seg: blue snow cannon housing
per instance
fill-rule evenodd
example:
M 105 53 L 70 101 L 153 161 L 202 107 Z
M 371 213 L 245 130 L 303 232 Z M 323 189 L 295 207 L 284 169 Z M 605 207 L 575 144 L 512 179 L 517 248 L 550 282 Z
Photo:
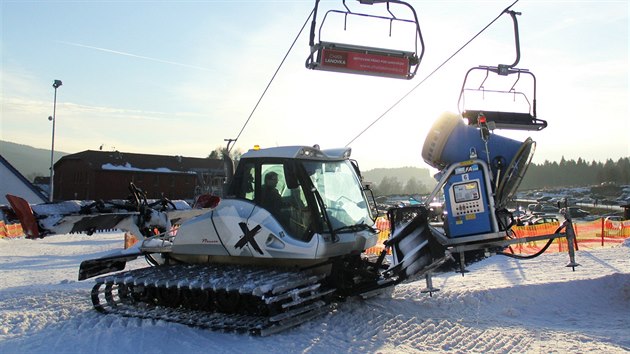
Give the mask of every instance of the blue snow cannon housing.
M 479 128 L 465 124 L 461 115 L 447 112 L 441 115 L 429 131 L 422 150 L 422 155 L 425 162 L 440 170 L 438 188 L 441 188 L 445 198 L 445 209 L 446 217 L 444 225 L 447 236 L 452 239 L 466 236 L 490 234 L 499 230 L 494 214 L 496 210 L 505 207 L 508 199 L 516 190 L 532 157 L 535 142 L 528 138 L 524 143 L 489 132 L 488 128 L 483 126 Z

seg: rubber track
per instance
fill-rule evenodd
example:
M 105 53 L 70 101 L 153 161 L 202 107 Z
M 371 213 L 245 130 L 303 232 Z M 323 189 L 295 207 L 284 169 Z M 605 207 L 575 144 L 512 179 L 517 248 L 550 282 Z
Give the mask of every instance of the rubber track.
M 333 293 L 335 289 L 322 289 L 320 282 L 324 276 L 310 274 L 293 270 L 279 270 L 227 265 L 176 265 L 151 267 L 128 271 L 97 278 L 91 294 L 94 309 L 104 313 L 112 313 L 126 316 L 175 322 L 196 327 L 234 332 L 244 332 L 257 335 L 268 335 L 297 325 L 329 311 L 328 295 Z M 251 313 L 250 306 L 241 307 L 236 313 L 224 313 L 213 311 L 199 310 L 177 305 L 169 307 L 156 302 L 140 300 L 130 294 L 135 291 L 170 289 L 174 293 L 190 290 L 202 295 L 206 294 L 206 300 L 219 293 L 243 299 L 249 304 L 253 303 L 257 313 Z

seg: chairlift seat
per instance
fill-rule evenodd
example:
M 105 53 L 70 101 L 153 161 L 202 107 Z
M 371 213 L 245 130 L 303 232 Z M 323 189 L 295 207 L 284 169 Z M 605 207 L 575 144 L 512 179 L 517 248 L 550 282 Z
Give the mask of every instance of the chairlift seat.
M 415 70 L 411 70 L 419 64 L 419 59 L 415 52 L 353 45 L 344 44 L 329 42 L 321 42 L 313 47 L 312 51 L 316 52 L 316 60 L 308 64 L 310 69 L 360 74 L 384 77 L 407 79 L 411 79 L 415 74 Z
M 500 129 L 522 130 L 531 131 L 539 131 L 547 127 L 547 121 L 535 117 L 529 113 L 519 112 L 486 111 L 476 110 L 467 110 L 462 113 L 462 117 L 467 118 L 469 125 L 478 125 L 478 116 L 483 115 L 488 123 L 492 122 L 495 128 Z

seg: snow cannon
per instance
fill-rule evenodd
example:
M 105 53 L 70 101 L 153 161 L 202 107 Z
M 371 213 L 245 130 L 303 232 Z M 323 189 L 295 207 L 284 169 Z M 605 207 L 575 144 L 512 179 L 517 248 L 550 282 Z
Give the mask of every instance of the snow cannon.
M 448 112 L 444 112 L 433 125 L 425 141 L 422 152 L 423 160 L 433 167 L 441 170 L 454 163 L 477 158 L 486 161 L 492 169 L 493 179 L 497 179 L 497 173 L 499 169 L 504 168 L 520 154 L 524 144 L 531 145 L 528 141 L 524 143 L 495 134 L 489 134 L 484 127 L 479 128 L 465 124 L 461 115 Z
M 429 131 L 422 150 L 422 157 L 426 163 L 442 171 L 454 164 L 472 160 L 481 160 L 487 164 L 491 172 L 490 180 L 496 193 L 497 204 L 503 204 L 515 191 L 527 168 L 535 150 L 535 142 L 529 137 L 523 143 L 491 132 L 481 118 L 478 127 L 465 124 L 461 115 L 449 112 L 445 112 L 438 118 Z
M 501 230 L 495 216 L 496 211 L 505 208 L 508 199 L 516 190 L 525 173 L 533 154 L 535 144 L 529 137 L 524 143 L 492 133 L 485 121 L 481 118 L 477 127 L 466 125 L 461 115 L 447 112 L 441 115 L 432 127 L 425 141 L 422 152 L 423 160 L 440 171 L 438 185 L 434 194 L 441 189 L 445 199 L 445 230 L 448 238 L 464 237 L 494 233 Z

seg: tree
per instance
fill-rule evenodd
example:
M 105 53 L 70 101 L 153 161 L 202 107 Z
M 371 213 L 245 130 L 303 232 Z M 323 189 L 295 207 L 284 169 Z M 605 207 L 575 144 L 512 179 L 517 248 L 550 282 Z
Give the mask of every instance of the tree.
M 398 181 L 397 177 L 387 176 L 378 184 L 376 190 L 378 191 L 378 195 L 385 195 L 400 194 L 402 190 L 402 184 Z
M 618 169 L 619 167 L 621 177 L 620 182 L 620 183 L 625 184 L 630 184 L 630 158 L 620 158 L 618 162 L 617 163 Z
M 213 159 L 222 159 L 225 153 L 227 152 L 227 148 L 219 146 L 208 155 L 208 158 Z M 230 153 L 230 157 L 235 161 L 239 160 L 242 153 L 240 149 L 233 149 Z
M 409 194 L 407 195 L 416 194 L 422 194 L 426 193 L 426 186 L 422 183 L 418 181 L 415 177 L 411 177 L 407 182 L 404 187 L 402 191 L 402 194 Z

